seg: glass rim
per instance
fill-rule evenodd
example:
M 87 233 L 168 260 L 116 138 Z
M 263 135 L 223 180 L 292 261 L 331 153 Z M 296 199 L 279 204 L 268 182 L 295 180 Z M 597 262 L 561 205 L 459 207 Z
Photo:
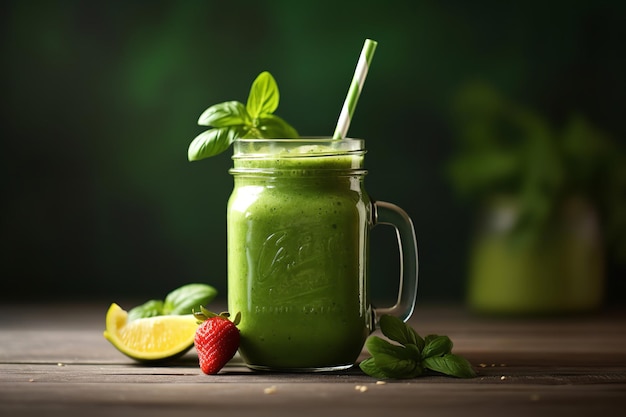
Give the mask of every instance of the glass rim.
M 359 141 L 363 143 L 364 139 L 358 138 L 353 138 L 349 137 L 341 139 L 336 139 L 330 136 L 302 136 L 297 138 L 239 138 L 235 139 L 235 142 L 296 142 L 320 141 L 341 142 L 350 142 Z
M 238 138 L 233 142 L 234 150 L 232 157 L 233 159 L 250 158 L 261 158 L 269 156 L 276 156 L 280 155 L 280 158 L 303 157 L 313 157 L 358 154 L 366 154 L 365 143 L 363 139 L 348 138 L 340 139 L 335 139 L 325 136 L 309 136 L 311 137 L 289 138 Z M 315 146 L 322 146 L 322 148 L 312 148 Z

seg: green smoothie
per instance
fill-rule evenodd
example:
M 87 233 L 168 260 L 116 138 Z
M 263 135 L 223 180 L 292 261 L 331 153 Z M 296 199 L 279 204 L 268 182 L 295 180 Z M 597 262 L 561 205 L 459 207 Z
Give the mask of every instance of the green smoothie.
M 285 370 L 310 369 L 340 369 L 354 364 L 370 331 L 371 312 L 367 299 L 367 262 L 371 209 L 370 199 L 363 189 L 363 152 L 348 152 L 328 149 L 322 146 L 302 146 L 297 148 L 264 150 L 255 153 L 248 149 L 234 156 L 234 189 L 228 204 L 228 284 L 229 310 L 233 315 L 241 311 L 241 339 L 240 354 L 251 368 Z

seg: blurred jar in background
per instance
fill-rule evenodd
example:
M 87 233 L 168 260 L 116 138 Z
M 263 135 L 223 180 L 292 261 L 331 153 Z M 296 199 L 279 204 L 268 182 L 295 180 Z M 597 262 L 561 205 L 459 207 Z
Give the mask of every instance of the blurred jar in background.
M 518 315 L 529 315 L 558 314 L 590 311 L 602 306 L 605 284 L 605 257 L 598 216 L 594 207 L 583 198 L 573 197 L 566 199 L 558 206 L 549 226 L 542 231 L 540 236 L 527 237 L 515 232 L 514 228 L 518 222 L 521 210 L 517 199 L 502 196 L 489 200 L 478 226 L 470 252 L 470 263 L 467 302 L 470 309 L 479 313 Z

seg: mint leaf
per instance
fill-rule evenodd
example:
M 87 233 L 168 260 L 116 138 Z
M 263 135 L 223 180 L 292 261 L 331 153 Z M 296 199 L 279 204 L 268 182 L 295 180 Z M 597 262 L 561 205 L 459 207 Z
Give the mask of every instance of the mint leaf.
M 144 318 L 158 316 L 163 314 L 163 302 L 160 300 L 149 300 L 143 304 L 135 307 L 129 310 L 127 319 L 129 322 L 140 318 Z
M 427 339 L 426 345 L 422 351 L 422 358 L 426 358 L 436 356 L 442 356 L 451 352 L 453 345 L 451 340 L 447 336 L 429 335 Z
M 476 374 L 470 363 L 465 358 L 450 353 L 442 356 L 434 356 L 426 358 L 423 361 L 424 367 L 433 371 L 455 377 L 464 378 L 476 377 Z
M 194 283 L 185 285 L 171 292 L 166 296 L 163 308 L 163 315 L 175 315 L 192 314 L 194 310 L 199 310 L 200 306 L 204 306 L 214 299 L 217 294 L 217 290 L 210 285 L 198 283 Z
M 390 339 L 404 345 L 413 344 L 421 351 L 424 347 L 424 341 L 414 329 L 395 316 L 387 315 L 383 315 L 380 319 L 380 329 L 383 334 Z
M 198 124 L 203 126 L 224 127 L 243 125 L 248 122 L 248 117 L 245 106 L 241 103 L 237 101 L 230 101 L 214 105 L 205 110 L 198 119 Z
M 264 71 L 256 78 L 252 85 L 246 105 L 246 109 L 249 116 L 253 119 L 272 113 L 277 109 L 279 102 L 279 92 L 277 84 L 270 72 Z

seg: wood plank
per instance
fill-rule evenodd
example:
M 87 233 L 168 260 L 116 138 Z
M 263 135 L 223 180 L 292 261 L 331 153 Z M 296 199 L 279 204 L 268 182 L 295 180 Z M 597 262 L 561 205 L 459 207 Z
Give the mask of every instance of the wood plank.
M 423 335 L 434 333 L 449 335 L 455 343 L 455 351 L 467 357 L 477 369 L 479 376 L 468 381 L 440 376 L 429 376 L 400 381 L 388 381 L 381 386 L 357 368 L 337 373 L 315 374 L 265 373 L 249 371 L 237 356 L 217 377 L 201 374 L 193 350 L 174 364 L 159 367 L 138 365 L 114 349 L 102 336 L 107 302 L 84 305 L 47 305 L 45 316 L 31 306 L 0 306 L 0 415 L 87 415 L 96 417 L 115 413 L 157 416 L 174 414 L 215 412 L 224 415 L 312 415 L 372 416 L 392 412 L 417 412 L 430 415 L 477 415 L 504 413 L 509 416 L 554 415 L 586 416 L 595 413 L 623 413 L 626 405 L 626 311 L 618 310 L 576 317 L 499 319 L 475 316 L 458 307 L 420 306 L 410 323 Z M 357 390 L 357 386 L 366 386 L 366 391 Z
M 274 415 L 312 415 L 372 416 L 396 412 L 422 411 L 429 415 L 477 415 L 499 413 L 512 416 L 521 415 L 558 415 L 587 416 L 597 412 L 615 413 L 623 410 L 626 403 L 625 387 L 608 384 L 588 385 L 550 385 L 546 386 L 505 384 L 477 384 L 446 380 L 436 384 L 429 380 L 413 382 L 394 382 L 383 385 L 367 384 L 367 391 L 357 390 L 352 382 L 321 382 L 295 383 L 291 381 L 239 382 L 234 383 L 216 382 L 214 377 L 202 380 L 188 383 L 159 381 L 138 383 L 120 382 L 87 383 L 79 382 L 39 382 L 2 385 L 0 410 L 4 413 L 18 412 L 22 415 L 34 415 L 39 412 L 48 415 L 64 414 L 101 415 L 120 413 L 124 415 L 131 410 L 158 416 L 167 415 L 174 411 L 178 413 L 226 413 L 253 412 L 255 416 Z M 272 394 L 267 393 L 267 388 L 272 388 Z

